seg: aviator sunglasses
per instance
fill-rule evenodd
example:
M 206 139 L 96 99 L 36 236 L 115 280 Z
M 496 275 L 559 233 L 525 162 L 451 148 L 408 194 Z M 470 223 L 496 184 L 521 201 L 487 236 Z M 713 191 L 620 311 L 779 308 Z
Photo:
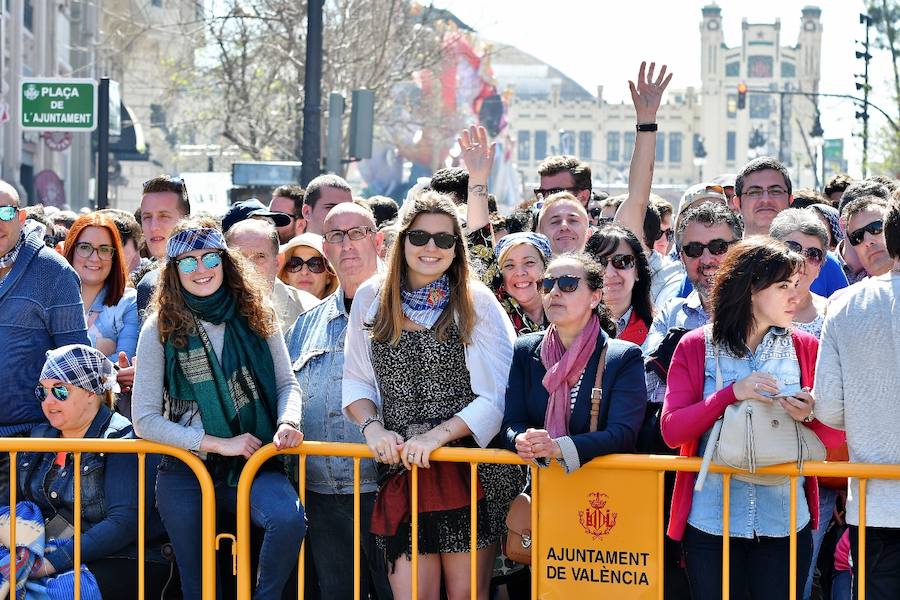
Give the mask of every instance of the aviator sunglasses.
M 3 206 L 0 206 L 0 221 L 12 221 L 15 217 L 18 211 L 18 207 L 7 205 Z
M 191 256 L 175 260 L 175 263 L 181 273 L 186 274 L 193 273 L 198 268 L 199 262 L 197 257 Z M 219 267 L 222 263 L 221 252 L 215 251 L 204 253 L 200 258 L 204 265 L 208 269 L 213 269 Z
M 785 240 L 785 244 L 793 251 L 802 255 L 811 262 L 816 264 L 821 263 L 824 258 L 824 253 L 821 249 L 813 247 L 804 248 L 800 243 L 793 241 Z
M 541 280 L 541 285 L 538 290 L 545 295 L 551 293 L 554 287 L 558 286 L 560 291 L 566 293 L 574 292 L 578 287 L 581 278 L 576 276 L 566 275 L 558 277 L 546 277 Z
M 69 390 L 62 384 L 56 384 L 50 388 L 49 391 L 57 401 L 66 401 L 69 397 Z M 35 395 L 38 400 L 42 402 L 47 399 L 47 391 L 41 384 L 35 387 Z
M 299 273 L 305 264 L 310 272 L 316 274 L 321 274 L 326 270 L 324 258 L 315 256 L 305 260 L 298 256 L 292 256 L 288 261 L 286 265 L 287 272 L 295 273 Z
M 882 235 L 884 229 L 883 220 L 876 220 L 864 226 L 849 233 L 847 239 L 852 246 L 857 246 L 863 242 L 865 233 L 867 232 L 874 236 Z
M 422 230 L 412 230 L 407 232 L 407 238 L 412 245 L 420 247 L 426 245 L 432 238 L 437 247 L 445 250 L 453 248 L 458 237 L 454 234 L 443 232 L 433 234 Z
M 703 253 L 704 249 L 708 249 L 710 254 L 718 256 L 726 253 L 729 248 L 736 240 L 728 241 L 721 239 L 714 239 L 707 244 L 703 244 L 699 242 L 692 242 L 683 245 L 682 250 L 687 257 L 694 258 L 699 258 Z

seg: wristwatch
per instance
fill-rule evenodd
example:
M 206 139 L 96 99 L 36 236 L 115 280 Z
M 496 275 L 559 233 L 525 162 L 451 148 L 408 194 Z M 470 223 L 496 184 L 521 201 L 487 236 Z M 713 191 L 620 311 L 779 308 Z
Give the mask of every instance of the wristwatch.
M 636 125 L 636 132 L 656 132 L 658 129 L 658 123 L 641 123 Z

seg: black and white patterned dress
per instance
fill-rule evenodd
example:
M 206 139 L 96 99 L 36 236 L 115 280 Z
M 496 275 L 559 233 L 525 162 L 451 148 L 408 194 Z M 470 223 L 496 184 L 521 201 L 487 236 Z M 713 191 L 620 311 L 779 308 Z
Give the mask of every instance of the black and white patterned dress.
M 446 341 L 439 341 L 433 330 L 403 331 L 399 343 L 395 346 L 382 342 L 372 341 L 372 360 L 381 396 L 384 425 L 389 430 L 397 432 L 406 439 L 428 431 L 438 424 L 451 418 L 475 399 L 465 359 L 465 349 L 456 326 L 451 324 Z M 477 470 L 484 490 L 484 501 L 479 503 L 478 532 L 478 548 L 497 542 L 505 532 L 505 519 L 510 503 L 524 487 L 524 477 L 521 469 L 513 465 L 481 464 Z M 419 517 L 419 554 L 470 551 L 470 516 L 468 508 L 442 512 L 433 519 Z M 379 546 L 386 549 L 388 561 L 393 561 L 402 554 L 411 555 L 411 539 L 407 525 L 391 538 L 378 537 Z M 476 446 L 469 436 L 453 445 Z M 399 472 L 403 465 L 393 468 L 393 472 Z

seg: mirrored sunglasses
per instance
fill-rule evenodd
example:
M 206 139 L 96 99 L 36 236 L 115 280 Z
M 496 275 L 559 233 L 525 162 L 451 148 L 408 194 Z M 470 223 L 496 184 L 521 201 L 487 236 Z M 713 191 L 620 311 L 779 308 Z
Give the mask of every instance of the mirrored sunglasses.
M 18 212 L 18 208 L 14 206 L 5 205 L 7 206 L 0 206 L 0 221 L 6 221 L 4 222 L 12 221 L 16 216 Z
M 61 401 L 66 401 L 69 397 L 69 390 L 64 384 L 57 384 L 52 386 L 49 391 L 56 400 Z M 35 396 L 41 403 L 48 398 L 48 392 L 41 384 L 35 387 Z
M 197 270 L 199 262 L 196 256 L 190 256 L 175 260 L 175 263 L 181 273 L 186 274 L 190 274 Z M 204 254 L 199 258 L 207 269 L 213 269 L 219 267 L 222 263 L 221 253 L 217 251 L 213 251 Z

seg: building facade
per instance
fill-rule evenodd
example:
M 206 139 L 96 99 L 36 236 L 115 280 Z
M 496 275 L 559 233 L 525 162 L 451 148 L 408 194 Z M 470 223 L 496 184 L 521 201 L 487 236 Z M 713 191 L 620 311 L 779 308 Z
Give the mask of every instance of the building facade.
M 781 157 L 791 170 L 795 187 L 812 185 L 813 177 L 804 137 L 812 127 L 816 106 L 808 97 L 777 92 L 814 92 L 818 90 L 821 37 L 820 9 L 811 6 L 802 10 L 800 36 L 795 46 L 781 46 L 780 23 L 753 24 L 743 21 L 741 45 L 729 48 L 724 41 L 721 10 L 716 6 L 703 7 L 700 27 L 702 88 L 671 89 L 659 112 L 654 189 L 666 196 L 678 196 L 687 186 L 722 173 L 735 172 L 752 156 L 767 154 Z M 617 191 L 626 188 L 629 164 L 635 140 L 634 116 L 631 104 L 605 102 L 601 86 L 593 94 L 553 68 L 511 47 L 498 47 L 491 64 L 501 89 L 507 90 L 516 167 L 527 191 L 537 182 L 537 165 L 549 154 L 573 154 L 591 165 L 596 188 Z M 745 109 L 738 108 L 738 85 L 743 82 L 748 86 Z

